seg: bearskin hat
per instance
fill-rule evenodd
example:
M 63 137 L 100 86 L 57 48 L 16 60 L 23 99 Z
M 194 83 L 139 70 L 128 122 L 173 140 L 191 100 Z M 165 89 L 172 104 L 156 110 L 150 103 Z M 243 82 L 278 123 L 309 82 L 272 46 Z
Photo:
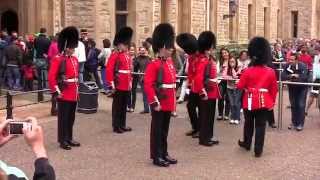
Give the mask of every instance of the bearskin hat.
M 188 55 L 195 54 L 197 52 L 198 48 L 198 44 L 197 40 L 195 36 L 189 33 L 181 33 L 183 34 L 179 34 L 176 39 L 177 44 L 186 52 L 184 53 L 190 54 Z
M 168 23 L 162 23 L 155 27 L 152 37 L 153 42 L 152 45 L 153 51 L 156 53 L 158 53 L 161 48 L 165 48 L 169 49 L 174 48 L 174 46 L 175 34 L 172 26 Z
M 214 33 L 210 31 L 205 31 L 203 32 L 199 35 L 198 40 L 199 51 L 202 53 L 205 51 L 210 49 L 211 48 L 216 48 L 216 37 Z
M 132 28 L 128 27 L 124 27 L 122 28 L 116 33 L 113 43 L 114 46 L 116 46 L 120 44 L 123 44 L 130 45 L 133 33 L 133 32 Z
M 261 37 L 254 37 L 250 42 L 248 46 L 248 54 L 252 61 L 252 65 L 269 65 L 272 59 L 272 54 L 270 44 L 265 38 Z
M 58 48 L 60 53 L 64 51 L 66 47 L 67 48 L 74 48 L 78 47 L 79 33 L 76 27 L 71 26 L 64 28 L 60 33 L 58 39 Z

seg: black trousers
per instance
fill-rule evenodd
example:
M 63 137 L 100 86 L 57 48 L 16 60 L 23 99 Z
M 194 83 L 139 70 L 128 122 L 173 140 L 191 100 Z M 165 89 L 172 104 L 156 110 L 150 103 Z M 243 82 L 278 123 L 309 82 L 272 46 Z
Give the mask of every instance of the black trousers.
M 78 102 L 66 101 L 59 99 L 58 102 L 58 142 L 61 143 L 67 141 L 73 140 L 73 127 L 75 119 L 75 114 L 77 103 Z
M 25 91 L 33 91 L 33 79 L 29 80 L 30 79 L 25 79 L 24 86 Z
M 169 129 L 171 115 L 171 111 L 155 111 L 153 109 L 151 113 L 152 117 L 151 125 L 150 142 L 150 155 L 151 159 L 159 158 L 163 158 L 164 156 L 168 155 L 168 147 L 167 140 Z
M 129 92 L 128 101 L 128 108 L 130 108 L 135 109 L 136 101 L 137 87 L 139 80 L 137 77 L 133 77 L 132 84 L 132 88 L 130 94 Z
M 199 121 L 199 113 L 200 96 L 198 94 L 190 92 L 188 101 L 187 105 L 187 109 L 191 124 L 193 130 L 195 131 L 199 131 L 200 122 Z M 197 113 L 197 109 L 198 107 L 198 111 Z
M 112 108 L 112 126 L 114 129 L 126 127 L 126 110 L 128 102 L 128 98 L 130 91 L 124 91 L 116 90 L 116 91 L 113 97 Z
M 269 117 L 268 114 L 271 111 L 264 109 L 262 110 L 256 110 L 252 111 L 244 110 L 244 116 L 245 120 L 244 127 L 244 143 L 249 147 L 251 146 L 253 134 L 255 128 L 255 142 L 254 151 L 257 153 L 262 153 L 263 151 L 264 142 L 265 136 L 266 123 Z
M 213 138 L 214 121 L 216 105 L 216 100 L 201 100 L 200 103 L 199 114 L 200 126 L 199 141 L 205 143 L 209 141 Z
M 218 110 L 219 116 L 223 116 L 228 117 L 230 112 L 230 105 L 229 98 L 227 92 L 227 81 L 223 80 L 219 85 L 219 87 L 222 98 L 218 100 Z
M 270 110 L 269 112 L 268 110 L 268 114 L 269 118 L 267 119 L 269 127 L 270 126 L 272 125 L 276 123 L 275 122 L 274 110 Z

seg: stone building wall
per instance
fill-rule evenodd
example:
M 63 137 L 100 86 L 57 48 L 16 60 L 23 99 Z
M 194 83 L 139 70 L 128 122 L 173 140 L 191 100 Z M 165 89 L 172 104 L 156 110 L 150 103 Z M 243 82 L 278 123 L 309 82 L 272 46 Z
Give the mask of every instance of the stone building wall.
M 177 33 L 182 32 L 190 32 L 197 35 L 202 31 L 210 29 L 216 33 L 219 44 L 227 44 L 231 42 L 238 43 L 247 43 L 250 31 L 251 37 L 257 35 L 266 37 L 273 41 L 278 38 L 286 39 L 292 37 L 292 11 L 298 11 L 298 37 L 315 38 L 320 38 L 320 0 L 238 0 L 239 6 L 236 16 L 232 18 L 222 18 L 229 13 L 229 0 L 128 0 L 128 20 L 127 25 L 132 27 L 135 32 L 133 40 L 139 45 L 145 38 L 150 37 L 155 26 L 162 22 L 170 22 L 175 28 Z M 53 34 L 61 30 L 62 27 L 72 25 L 82 28 L 88 29 L 90 36 L 96 39 L 100 48 L 102 39 L 107 38 L 112 39 L 116 31 L 116 15 L 115 4 L 116 0 L 7 0 L 0 0 L 0 13 L 9 9 L 16 11 L 19 16 L 19 31 L 23 34 L 33 33 L 38 31 L 40 27 L 47 27 L 49 34 Z M 250 4 L 252 11 L 247 10 Z

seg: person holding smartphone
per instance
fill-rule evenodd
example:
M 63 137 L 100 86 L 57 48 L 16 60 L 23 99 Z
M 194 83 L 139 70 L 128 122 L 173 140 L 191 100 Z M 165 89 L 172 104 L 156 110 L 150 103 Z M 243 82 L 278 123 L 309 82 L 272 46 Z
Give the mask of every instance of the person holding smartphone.
M 26 129 L 26 128 L 22 129 L 22 133 L 27 143 L 31 148 L 34 153 L 36 158 L 35 163 L 35 170 L 33 178 L 35 180 L 55 180 L 55 173 L 54 168 L 50 165 L 47 154 L 44 144 L 44 140 L 42 127 L 38 125 L 36 118 L 29 117 L 25 120 L 30 121 L 31 128 Z M 0 178 L 8 178 L 8 180 L 16 180 L 20 179 L 27 178 L 22 171 L 16 168 L 15 174 L 8 173 L 8 168 L 13 169 L 4 163 L 5 162 L 0 161 Z M 8 130 L 10 126 L 10 124 L 15 121 L 9 120 L 4 121 L 0 122 L 0 148 L 13 139 L 13 137 Z

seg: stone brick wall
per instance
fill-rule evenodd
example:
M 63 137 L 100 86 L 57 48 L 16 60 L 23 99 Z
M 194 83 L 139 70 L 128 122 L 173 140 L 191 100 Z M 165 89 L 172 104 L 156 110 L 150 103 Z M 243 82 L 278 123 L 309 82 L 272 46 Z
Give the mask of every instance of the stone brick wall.
M 320 10 L 316 8 L 320 6 L 320 0 L 306 0 L 302 1 L 298 0 L 239 0 L 239 10 L 236 17 L 233 18 L 235 22 L 231 23 L 229 19 L 223 19 L 223 15 L 229 14 L 229 0 L 185 0 L 191 1 L 190 30 L 193 34 L 197 35 L 202 31 L 206 30 L 209 26 L 208 22 L 213 18 L 215 19 L 214 27 L 211 29 L 215 29 L 219 44 L 226 44 L 230 43 L 231 33 L 237 43 L 247 43 L 249 30 L 248 18 L 248 5 L 252 4 L 254 13 L 251 19 L 254 20 L 253 25 L 253 34 L 262 36 L 267 35 L 272 42 L 280 35 L 283 35 L 282 39 L 292 37 L 291 30 L 291 11 L 299 11 L 299 18 L 298 37 L 316 37 L 320 35 L 320 30 L 317 29 L 320 27 L 320 19 L 315 17 L 320 15 Z M 66 0 L 65 11 L 65 19 L 66 25 L 75 25 L 81 28 L 87 28 L 92 36 L 97 39 L 99 45 L 102 38 L 113 38 L 115 31 L 115 0 Z M 188 21 L 182 22 L 178 22 L 178 0 L 165 0 L 167 4 L 166 10 L 161 9 L 161 0 L 136 0 L 130 4 L 128 20 L 128 24 L 135 30 L 134 40 L 139 46 L 145 38 L 150 37 L 155 26 L 161 22 L 161 13 L 167 12 L 167 22 L 171 23 L 177 29 L 179 23 L 188 23 Z M 56 0 L 54 14 L 54 30 L 56 31 L 62 25 L 58 18 L 60 9 L 58 3 L 63 0 Z M 216 13 L 208 17 L 207 11 L 209 3 L 215 3 Z M 269 22 L 265 26 L 265 15 Z M 278 19 L 278 9 L 281 13 Z M 263 8 L 267 8 L 266 15 Z M 230 28 L 231 24 L 234 29 Z M 278 30 L 282 31 L 279 34 Z
M 66 26 L 72 25 L 76 26 L 80 28 L 84 28 L 88 29 L 89 33 L 90 34 L 94 36 L 95 36 L 96 26 L 96 18 L 95 6 L 96 0 L 66 0 L 65 7 L 65 18 Z
M 292 16 L 291 12 L 294 11 L 298 11 L 298 37 L 311 37 L 312 21 L 312 16 L 311 18 L 312 12 L 311 13 L 312 7 L 312 1 L 314 0 L 305 0 L 301 1 L 297 0 L 288 0 L 284 1 L 284 7 L 287 11 L 283 11 L 283 24 L 282 24 L 284 28 L 283 30 L 283 34 L 284 38 L 288 38 L 292 37 L 292 29 L 291 16 Z
M 206 27 L 207 23 L 206 21 L 207 19 L 207 13 L 206 0 L 199 0 L 195 1 L 192 1 L 191 8 L 191 14 L 192 12 L 191 19 L 191 33 L 198 35 L 203 31 L 207 29 Z

